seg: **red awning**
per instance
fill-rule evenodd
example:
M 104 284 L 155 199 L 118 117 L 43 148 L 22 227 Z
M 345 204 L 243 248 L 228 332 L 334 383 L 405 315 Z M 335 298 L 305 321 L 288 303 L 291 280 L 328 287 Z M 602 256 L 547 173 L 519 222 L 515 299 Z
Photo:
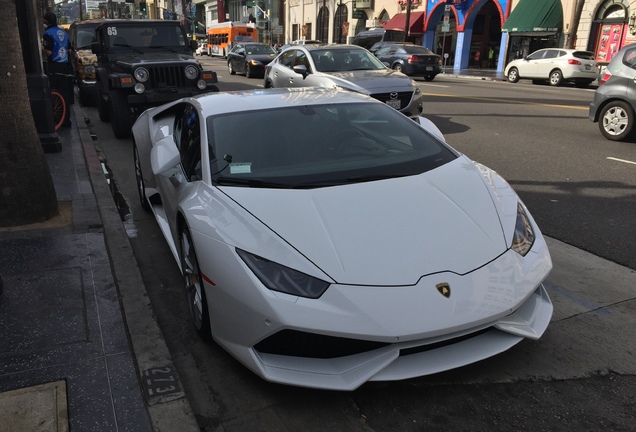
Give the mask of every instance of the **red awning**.
M 409 19 L 409 35 L 419 34 L 423 34 L 423 24 L 424 12 L 411 12 Z M 406 17 L 406 13 L 402 13 L 396 15 L 392 18 L 384 25 L 383 29 L 394 29 L 405 30 Z

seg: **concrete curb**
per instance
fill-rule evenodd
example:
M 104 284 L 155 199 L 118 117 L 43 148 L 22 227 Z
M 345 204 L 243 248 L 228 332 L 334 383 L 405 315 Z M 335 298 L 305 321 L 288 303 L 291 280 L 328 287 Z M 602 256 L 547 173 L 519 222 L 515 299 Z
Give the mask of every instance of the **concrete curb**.
M 191 407 L 182 389 L 167 346 L 157 322 L 127 235 L 107 182 L 96 150 L 81 109 L 77 103 L 73 107 L 80 140 L 83 148 L 90 180 L 92 185 L 103 226 L 105 242 L 111 265 L 113 275 L 120 297 L 120 301 L 138 370 L 139 383 L 142 390 L 154 431 L 200 431 Z M 153 381 L 153 377 L 159 377 L 160 385 Z

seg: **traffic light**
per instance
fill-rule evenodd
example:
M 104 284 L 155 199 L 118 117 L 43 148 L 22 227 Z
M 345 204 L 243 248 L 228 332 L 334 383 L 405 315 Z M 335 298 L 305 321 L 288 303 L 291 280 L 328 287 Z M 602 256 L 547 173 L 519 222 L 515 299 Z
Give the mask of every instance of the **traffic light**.
M 142 1 L 139 3 L 140 7 L 140 11 L 145 14 L 147 9 L 147 3 L 146 1 Z

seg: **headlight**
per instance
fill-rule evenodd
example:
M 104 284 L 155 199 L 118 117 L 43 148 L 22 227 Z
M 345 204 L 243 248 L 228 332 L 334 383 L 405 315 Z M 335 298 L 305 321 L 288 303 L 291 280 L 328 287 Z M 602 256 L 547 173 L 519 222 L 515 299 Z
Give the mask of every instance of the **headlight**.
M 258 66 L 263 64 L 259 61 L 255 60 L 250 60 L 250 64 L 253 66 Z
M 95 73 L 95 66 L 93 65 L 88 65 L 84 66 L 84 73 L 88 75 L 94 75 Z
M 515 230 L 512 243 L 512 249 L 522 256 L 525 256 L 531 248 L 535 239 L 535 235 L 528 217 L 521 203 L 518 203 L 518 209 Z
M 236 249 L 238 254 L 257 277 L 268 289 L 293 295 L 315 299 L 320 297 L 326 290 L 329 286 L 329 283 L 292 269 L 238 249 Z
M 190 65 L 185 68 L 185 74 L 188 79 L 195 79 L 198 75 L 198 71 L 196 67 L 191 65 Z
M 144 82 L 148 80 L 149 76 L 149 74 L 148 70 L 142 67 L 138 68 L 134 71 L 134 76 L 136 80 L 140 82 Z

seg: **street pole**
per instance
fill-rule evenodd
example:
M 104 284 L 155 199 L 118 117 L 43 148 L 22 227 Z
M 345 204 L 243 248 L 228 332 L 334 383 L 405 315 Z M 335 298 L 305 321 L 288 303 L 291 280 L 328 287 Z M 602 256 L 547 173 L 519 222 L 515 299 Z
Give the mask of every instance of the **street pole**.
M 412 0 L 407 0 L 407 6 L 405 22 L 405 42 L 407 38 L 408 39 L 410 27 L 410 17 Z

